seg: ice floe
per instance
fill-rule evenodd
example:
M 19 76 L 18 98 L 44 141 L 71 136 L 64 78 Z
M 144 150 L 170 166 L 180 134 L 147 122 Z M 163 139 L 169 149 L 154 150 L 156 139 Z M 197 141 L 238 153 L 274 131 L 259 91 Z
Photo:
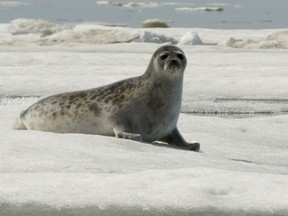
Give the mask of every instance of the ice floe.
M 144 21 L 143 22 L 142 24 L 144 28 L 165 28 L 169 27 L 169 23 L 173 23 L 174 22 L 173 20 L 169 20 L 155 19 L 148 19 Z
M 129 10 L 131 10 L 132 11 L 141 9 L 146 8 L 155 8 L 160 6 L 161 5 L 157 2 L 135 2 L 123 3 L 119 2 L 121 3 L 114 3 L 111 5 L 115 6 Z
M 29 5 L 29 3 L 20 1 L 0 1 L 0 9 L 2 9 L 12 7 L 25 6 Z
M 190 7 L 182 7 L 174 9 L 177 11 L 191 12 L 190 11 L 194 12 L 192 11 L 199 11 L 214 12 L 214 11 L 219 12 L 223 11 L 225 9 L 222 7 L 198 7 L 194 8 Z

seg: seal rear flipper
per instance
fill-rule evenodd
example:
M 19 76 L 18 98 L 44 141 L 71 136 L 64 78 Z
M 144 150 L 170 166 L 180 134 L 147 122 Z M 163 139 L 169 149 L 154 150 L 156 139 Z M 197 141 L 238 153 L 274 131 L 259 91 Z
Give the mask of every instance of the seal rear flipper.
M 18 117 L 15 122 L 13 128 L 15 130 L 27 130 L 27 128 L 21 119 L 21 117 Z
M 163 141 L 171 145 L 175 145 L 183 149 L 189 150 L 197 152 L 199 152 L 200 148 L 200 144 L 198 143 L 190 143 L 186 142 L 176 127 L 170 134 L 165 137 L 162 138 L 158 141 Z

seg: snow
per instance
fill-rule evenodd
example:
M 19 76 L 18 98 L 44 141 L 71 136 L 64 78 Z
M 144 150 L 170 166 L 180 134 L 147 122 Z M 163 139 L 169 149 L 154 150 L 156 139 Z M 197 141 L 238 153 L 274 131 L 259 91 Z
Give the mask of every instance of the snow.
M 262 44 L 271 37 L 276 41 L 287 41 L 285 30 L 229 30 L 191 29 L 135 29 L 115 27 L 101 27 L 90 23 L 76 25 L 43 37 L 39 31 L 13 35 L 7 31 L 10 24 L 1 24 L 0 73 L 0 215 L 21 215 L 25 213 L 31 215 L 251 215 L 288 215 L 288 100 L 287 51 L 284 46 L 267 49 L 258 46 L 233 48 L 219 43 L 233 37 L 237 41 L 255 38 L 263 38 Z M 185 33 L 189 36 L 197 33 L 204 45 L 179 45 L 187 55 L 188 63 L 185 73 L 182 111 L 178 124 L 179 129 L 187 140 L 201 142 L 201 151 L 197 153 L 171 148 L 163 144 L 150 144 L 108 137 L 78 134 L 59 134 L 36 131 L 16 131 L 12 129 L 13 124 L 20 112 L 42 97 L 62 92 L 91 88 L 144 73 L 153 52 L 163 43 L 178 43 Z M 94 37 L 100 33 L 96 31 L 106 32 L 110 42 L 104 44 L 88 37 Z M 135 35 L 139 38 L 132 42 L 114 44 L 125 34 L 126 39 Z M 49 40 L 44 46 L 39 41 L 44 39 Z M 52 40 L 62 38 L 61 44 Z M 162 40 L 149 40 L 161 36 Z M 211 115 L 216 113 L 223 114 L 219 116 Z M 198 115 L 187 115 L 193 113 Z

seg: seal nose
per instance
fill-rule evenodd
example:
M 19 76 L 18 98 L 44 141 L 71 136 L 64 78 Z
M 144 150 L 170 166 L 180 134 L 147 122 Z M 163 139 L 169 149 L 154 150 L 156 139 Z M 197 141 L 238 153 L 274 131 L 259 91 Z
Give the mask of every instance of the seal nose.
M 180 61 L 177 59 L 171 59 L 171 63 L 172 65 L 176 65 L 178 68 L 180 65 Z
M 171 62 L 173 64 L 177 64 L 178 62 L 178 60 L 174 59 L 172 59 Z
M 172 60 L 171 58 L 169 65 L 170 63 L 170 67 L 173 67 L 176 68 L 174 67 L 179 68 L 181 67 L 181 63 L 178 59 L 174 58 Z

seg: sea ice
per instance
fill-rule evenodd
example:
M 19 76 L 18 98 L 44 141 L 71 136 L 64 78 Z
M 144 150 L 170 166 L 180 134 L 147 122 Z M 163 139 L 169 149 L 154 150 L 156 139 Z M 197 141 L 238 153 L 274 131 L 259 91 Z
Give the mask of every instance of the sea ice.
M 44 46 L 39 45 L 40 37 L 34 34 L 14 35 L 7 32 L 8 24 L 1 24 L 0 75 L 0 215 L 96 215 L 233 215 L 288 215 L 288 123 L 287 108 L 288 102 L 287 49 L 235 49 L 230 47 L 213 45 L 197 46 L 179 45 L 184 51 L 189 61 L 184 75 L 183 106 L 178 125 L 180 131 L 188 141 L 200 141 L 202 151 L 198 153 L 171 148 L 164 144 L 142 143 L 110 137 L 76 134 L 59 134 L 36 131 L 13 131 L 12 126 L 19 113 L 42 97 L 63 92 L 92 88 L 144 73 L 153 53 L 161 44 L 140 42 L 111 44 L 100 44 L 86 37 L 96 36 L 98 29 L 113 35 L 124 34 L 140 36 L 142 32 L 147 32 L 146 40 L 163 35 L 164 41 L 178 42 L 186 32 L 197 32 L 204 44 L 216 43 L 233 36 L 237 39 L 266 37 L 281 30 L 233 30 L 189 29 L 138 29 L 101 27 L 90 24 L 80 24 L 70 29 L 43 38 L 51 38 L 51 43 Z M 198 115 L 199 114 L 228 113 L 248 114 L 248 118 L 240 118 L 234 115 L 220 116 Z M 271 36 L 273 40 L 285 40 L 285 34 Z M 52 37 L 64 39 L 62 43 L 53 43 Z M 70 41 L 76 34 L 81 40 Z M 7 44 L 19 40 L 22 45 L 14 43 Z M 193 113 L 197 115 L 188 115 L 184 113 Z

